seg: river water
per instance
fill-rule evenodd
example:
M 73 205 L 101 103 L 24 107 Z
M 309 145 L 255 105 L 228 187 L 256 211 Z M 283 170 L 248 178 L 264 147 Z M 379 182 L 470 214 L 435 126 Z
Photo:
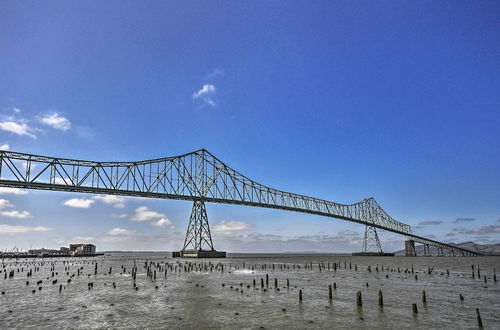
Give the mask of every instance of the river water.
M 5 259 L 0 266 L 0 329 L 33 328 L 105 329 L 109 328 L 170 329 L 291 329 L 318 328 L 427 329 L 431 328 L 454 329 L 477 328 L 477 307 L 485 329 L 500 329 L 500 283 L 493 280 L 494 268 L 500 272 L 500 257 L 356 257 L 336 255 L 250 254 L 229 254 L 227 259 L 200 260 L 172 259 L 168 253 L 110 253 L 100 257 L 83 258 L 12 260 Z M 357 307 L 356 294 L 361 290 L 362 306 Z M 378 305 L 379 289 L 383 295 L 383 308 Z M 421 300 L 424 289 L 426 293 L 426 304 Z M 329 285 L 332 285 L 332 300 L 329 299 Z M 413 312 L 412 303 L 417 303 L 417 313 Z M 134 282 L 133 270 L 134 262 L 137 269 Z M 34 270 L 31 277 L 26 276 L 30 269 Z M 14 270 L 14 276 L 9 278 L 10 270 Z M 302 303 L 298 300 L 302 289 Z M 95 261 L 98 267 L 95 276 Z

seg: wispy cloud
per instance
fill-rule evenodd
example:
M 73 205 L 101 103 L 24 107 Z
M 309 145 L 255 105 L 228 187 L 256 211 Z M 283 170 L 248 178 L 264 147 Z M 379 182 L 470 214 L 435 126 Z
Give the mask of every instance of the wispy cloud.
M 227 221 L 222 221 L 213 225 L 211 230 L 215 233 L 230 234 L 234 232 L 247 230 L 252 229 L 253 225 L 249 223 L 242 221 L 231 220 Z
M 51 228 L 49 228 L 41 226 L 20 226 L 22 225 L 16 226 L 8 225 L 4 224 L 0 224 L 0 235 L 3 234 L 15 234 L 19 233 L 36 232 L 43 232 L 51 230 Z
M 114 218 L 120 219 L 124 219 L 128 217 L 128 214 L 112 214 L 111 216 Z
M 39 121 L 43 124 L 47 125 L 55 129 L 61 130 L 62 131 L 66 131 L 70 129 L 71 128 L 71 124 L 69 120 L 60 114 L 56 112 L 53 113 L 44 115 L 39 118 Z
M 469 222 L 475 221 L 477 219 L 473 218 L 457 218 L 457 219 L 452 222 L 454 223 Z
M 222 77 L 225 75 L 225 71 L 223 69 L 215 68 L 204 77 L 204 81 L 205 81 L 209 82 L 221 77 Z
M 98 195 L 100 196 L 95 196 L 94 199 L 102 202 L 108 205 L 111 205 L 116 208 L 124 208 L 125 206 L 126 198 L 124 197 L 113 195 Z
M 31 217 L 30 212 L 26 211 L 23 211 L 13 210 L 11 211 L 4 211 L 0 212 L 0 215 L 6 217 L 21 219 L 23 219 Z
M 131 231 L 126 229 L 119 228 L 115 228 L 113 229 L 107 233 L 107 235 L 114 236 L 126 236 L 135 235 L 136 233 L 135 231 Z
M 1 145 L 0 146 L 0 150 L 6 151 L 10 150 L 10 145 L 8 144 L 3 144 Z
M 193 99 L 201 99 L 205 103 L 213 107 L 216 105 L 214 98 L 215 95 L 217 90 L 215 86 L 211 84 L 204 84 L 201 89 L 193 93 Z
M 70 207 L 77 208 L 90 208 L 95 201 L 91 199 L 79 198 L 75 198 L 65 201 L 63 204 Z
M 11 208 L 15 206 L 9 201 L 5 199 L 0 199 L 0 209 Z
M 13 121 L 7 120 L 8 121 L 4 121 L 0 122 L 0 129 L 6 131 L 13 133 L 17 135 L 24 136 L 22 135 L 28 136 L 36 140 L 36 136 L 37 135 L 33 134 L 34 129 L 30 127 L 27 123 L 23 122 L 19 122 L 19 123 Z
M 28 193 L 27 191 L 19 189 L 19 188 L 1 187 L 0 188 L 0 194 L 5 194 L 20 195 L 24 195 Z
M 462 227 L 455 227 L 457 228 L 453 228 L 452 231 L 460 233 L 464 233 L 466 230 L 466 228 Z
M 318 251 L 327 252 L 338 251 L 354 251 L 359 250 L 362 244 L 362 239 L 350 236 L 336 234 L 338 235 L 304 235 L 293 237 L 288 237 L 280 235 L 256 233 L 242 234 L 235 233 L 235 235 L 226 235 L 225 238 L 219 242 L 220 248 L 235 251 L 243 251 L 268 252 L 272 251 L 279 252 L 288 252 Z
M 338 235 L 343 236 L 357 236 L 360 234 L 357 232 L 347 230 L 345 231 L 339 232 Z
M 423 221 L 418 224 L 420 225 L 438 225 L 442 223 L 442 221 Z
M 491 225 L 489 226 L 485 226 L 467 231 L 466 230 L 466 234 L 479 235 L 499 234 L 500 232 L 500 225 Z

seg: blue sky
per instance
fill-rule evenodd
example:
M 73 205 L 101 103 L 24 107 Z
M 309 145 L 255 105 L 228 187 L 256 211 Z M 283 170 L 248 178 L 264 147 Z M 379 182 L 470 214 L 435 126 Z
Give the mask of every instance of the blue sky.
M 492 1 L 190 1 L 105 1 L 58 2 L 2 1 L 0 5 L 0 145 L 14 151 L 90 160 L 138 160 L 175 155 L 205 148 L 234 168 L 256 181 L 280 189 L 349 204 L 371 196 L 393 217 L 413 226 L 414 232 L 445 241 L 500 242 L 500 61 L 500 3 Z M 181 246 L 191 206 L 189 202 L 141 199 L 99 199 L 91 195 L 36 191 L 0 191 L 0 248 L 56 247 L 80 240 L 97 242 L 98 249 L 173 250 Z M 237 206 L 207 205 L 217 248 L 235 252 L 294 251 L 310 250 L 343 252 L 360 250 L 363 226 L 310 215 Z M 386 251 L 403 247 L 403 238 L 387 233 L 381 233 Z

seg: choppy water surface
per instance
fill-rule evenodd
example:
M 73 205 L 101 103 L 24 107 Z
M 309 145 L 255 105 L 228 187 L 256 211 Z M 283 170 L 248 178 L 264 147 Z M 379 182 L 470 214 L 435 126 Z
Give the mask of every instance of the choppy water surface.
M 227 259 L 203 260 L 171 259 L 170 254 L 152 253 L 115 253 L 93 258 L 7 260 L 1 265 L 0 290 L 4 292 L 0 297 L 0 329 L 25 328 L 181 328 L 200 329 L 215 328 L 238 329 L 281 328 L 294 329 L 315 328 L 445 328 L 450 329 L 477 328 L 476 308 L 479 308 L 484 328 L 500 328 L 500 282 L 493 282 L 493 268 L 500 270 L 500 257 L 357 257 L 329 255 L 230 255 Z M 362 308 L 356 307 L 356 294 L 362 291 Z M 328 286 L 334 283 L 337 287 L 333 291 L 333 300 L 329 300 Z M 379 289 L 383 292 L 383 308 L 378 306 Z M 135 287 L 132 272 L 134 262 L 137 268 Z M 422 303 L 422 290 L 426 291 L 427 304 Z M 412 303 L 417 303 L 418 315 L 412 312 Z M 303 301 L 299 303 L 299 289 L 303 290 Z M 27 277 L 27 272 L 33 268 L 33 277 Z M 11 270 L 15 270 L 13 279 L 7 276 Z M 147 276 L 146 260 L 152 277 Z M 473 279 L 471 265 L 475 265 L 475 274 Z M 96 276 L 94 261 L 99 265 Z M 480 271 L 480 279 L 477 275 L 477 264 Z M 268 274 L 269 284 L 264 283 Z M 278 288 L 273 284 L 276 277 Z M 34 271 L 35 264 L 40 271 Z M 90 281 L 94 287 L 89 289 Z

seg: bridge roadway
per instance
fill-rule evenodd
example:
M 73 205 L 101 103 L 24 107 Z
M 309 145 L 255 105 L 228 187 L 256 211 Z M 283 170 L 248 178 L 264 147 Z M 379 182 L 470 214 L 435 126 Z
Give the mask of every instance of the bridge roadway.
M 100 162 L 59 158 L 8 151 L 0 151 L 0 186 L 33 189 L 155 198 L 242 205 L 278 209 L 324 216 L 362 224 L 403 235 L 408 241 L 422 243 L 428 253 L 430 245 L 436 247 L 440 255 L 444 250 L 448 250 L 449 254 L 468 255 L 474 256 L 480 253 L 413 234 L 410 226 L 392 218 L 381 208 L 373 198 L 367 198 L 355 204 L 342 204 L 274 189 L 258 183 L 235 171 L 206 150 L 201 149 L 184 155 L 134 162 Z

